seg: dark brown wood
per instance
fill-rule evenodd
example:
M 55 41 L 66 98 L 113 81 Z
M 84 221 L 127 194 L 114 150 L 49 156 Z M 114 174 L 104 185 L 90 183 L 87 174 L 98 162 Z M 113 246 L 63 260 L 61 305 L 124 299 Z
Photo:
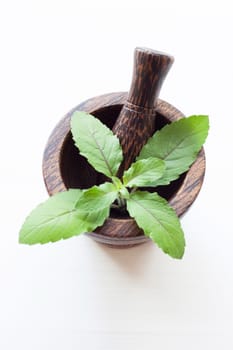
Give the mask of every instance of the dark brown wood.
M 129 168 L 129 167 L 139 153 L 142 147 L 153 133 L 154 132 L 156 111 L 155 107 L 157 98 L 159 94 L 162 84 L 174 60 L 173 57 L 161 52 L 143 48 L 136 48 L 134 55 L 134 64 L 132 81 L 130 90 L 127 99 L 113 128 L 114 133 L 118 136 L 123 150 L 124 160 L 120 168 L 118 175 L 121 176 L 124 170 Z
M 70 111 L 59 123 L 55 128 L 50 137 L 46 146 L 43 159 L 43 170 L 44 180 L 49 194 L 52 195 L 60 191 L 64 191 L 70 188 L 86 188 L 100 183 L 100 179 L 99 175 L 78 152 L 73 143 L 70 131 L 70 117 L 75 110 L 82 110 L 94 115 L 111 128 L 115 123 L 123 106 L 126 102 L 128 94 L 123 92 L 119 92 L 92 98 L 82 103 Z M 178 180 L 165 188 L 159 189 L 160 193 L 165 197 L 176 211 L 179 217 L 185 213 L 196 198 L 201 188 L 205 171 L 205 157 L 203 148 L 195 162 L 194 162 L 189 171 Z M 87 234 L 97 241 L 107 245 L 111 247 L 124 248 L 150 241 L 138 227 L 133 219 L 129 218 L 123 218 L 109 217 L 102 227 L 97 229 L 94 233 Z M 170 104 L 164 101 L 158 99 L 156 106 L 156 129 L 160 128 L 167 123 L 177 120 L 185 116 L 182 113 Z
M 165 53 L 145 48 L 139 47 L 135 49 L 134 56 L 134 63 L 132 80 L 130 89 L 128 95 L 127 99 L 127 103 L 137 106 L 143 107 L 146 109 L 150 109 L 155 107 L 155 101 L 159 95 L 162 84 L 166 76 L 174 61 L 173 57 Z

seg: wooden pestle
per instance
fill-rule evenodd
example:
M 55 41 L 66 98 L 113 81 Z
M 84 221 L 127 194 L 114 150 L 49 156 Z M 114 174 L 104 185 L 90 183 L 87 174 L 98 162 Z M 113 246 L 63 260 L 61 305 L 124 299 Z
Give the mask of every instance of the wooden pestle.
M 118 136 L 123 150 L 124 160 L 122 163 L 118 172 L 118 176 L 121 177 L 124 170 L 128 169 L 131 164 L 139 153 L 142 147 L 147 141 L 149 137 L 153 134 L 155 126 L 156 107 L 156 101 L 160 91 L 163 82 L 169 70 L 173 63 L 174 59 L 173 57 L 161 52 L 145 48 L 136 48 L 134 54 L 134 64 L 132 81 L 130 91 L 129 90 L 127 101 L 123 107 L 117 119 L 113 128 L 113 132 Z

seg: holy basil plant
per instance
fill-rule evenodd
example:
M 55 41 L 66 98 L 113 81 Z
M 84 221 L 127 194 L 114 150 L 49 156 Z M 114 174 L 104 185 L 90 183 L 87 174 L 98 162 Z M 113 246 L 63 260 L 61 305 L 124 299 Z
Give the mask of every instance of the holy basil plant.
M 108 181 L 100 185 L 83 190 L 79 189 L 69 189 L 68 191 L 59 193 L 53 196 L 33 210 L 22 226 L 19 237 L 19 243 L 31 244 L 52 242 L 78 235 L 82 233 L 94 231 L 97 227 L 101 226 L 109 216 L 111 208 L 116 208 L 129 214 L 143 231 L 145 235 L 149 237 L 166 253 L 175 258 L 182 258 L 185 246 L 184 234 L 177 216 L 174 210 L 167 201 L 155 192 L 151 193 L 145 190 L 146 187 L 155 187 L 168 184 L 179 177 L 183 173 L 187 171 L 196 158 L 208 134 L 209 122 L 207 116 L 193 116 L 181 119 L 164 127 L 153 135 L 142 149 L 136 160 L 120 179 L 116 176 L 123 159 L 123 155 L 119 140 L 112 132 L 95 117 L 84 112 L 75 112 L 71 119 L 71 130 L 75 144 L 79 151 L 96 170 L 107 177 Z

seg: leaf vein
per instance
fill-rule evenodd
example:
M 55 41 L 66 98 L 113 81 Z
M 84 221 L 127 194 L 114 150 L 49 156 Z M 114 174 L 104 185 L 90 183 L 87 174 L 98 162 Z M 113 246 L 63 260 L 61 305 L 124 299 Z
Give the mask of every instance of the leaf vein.
M 132 200 L 138 204 L 140 206 L 154 218 L 160 225 L 162 227 L 166 230 L 165 231 L 169 233 L 164 225 L 158 218 L 154 216 L 153 211 L 152 213 L 149 209 L 142 205 L 141 200 L 138 201 L 132 198 L 130 199 Z
M 101 147 L 98 142 L 98 141 L 95 136 L 95 132 L 91 132 L 92 137 L 93 135 L 94 142 L 96 143 L 96 147 L 97 146 L 99 151 L 100 151 L 102 157 L 108 169 L 111 176 L 113 176 L 113 173 L 111 168 L 105 155 Z

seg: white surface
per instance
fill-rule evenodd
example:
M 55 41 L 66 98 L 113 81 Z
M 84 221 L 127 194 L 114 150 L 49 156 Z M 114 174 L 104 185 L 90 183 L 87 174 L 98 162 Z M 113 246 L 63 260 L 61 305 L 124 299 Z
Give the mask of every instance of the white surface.
M 233 53 L 232 44 L 233 16 L 229 1 L 161 1 L 158 5 L 156 1 L 130 2 L 118 1 L 114 4 L 109 2 L 60 1 L 2 1 L 0 5 L 0 78 L 1 210 L 0 268 L 0 349 L 11 350 L 137 349 L 181 350 L 190 349 L 232 349 L 233 299 L 232 249 L 233 243 L 232 214 L 232 107 Z M 57 121 L 72 107 L 86 99 L 107 92 L 128 90 L 131 76 L 133 48 L 141 45 L 174 54 L 176 61 L 164 85 L 160 96 L 187 114 L 210 114 L 211 133 L 206 145 L 207 171 L 204 186 L 197 200 L 182 222 L 186 235 L 187 247 L 184 259 L 180 261 L 173 260 L 163 254 L 152 244 L 121 251 L 106 248 L 83 236 L 51 245 L 27 247 L 17 243 L 18 232 L 23 219 L 35 205 L 47 198 L 41 174 L 42 153 L 47 139 Z

